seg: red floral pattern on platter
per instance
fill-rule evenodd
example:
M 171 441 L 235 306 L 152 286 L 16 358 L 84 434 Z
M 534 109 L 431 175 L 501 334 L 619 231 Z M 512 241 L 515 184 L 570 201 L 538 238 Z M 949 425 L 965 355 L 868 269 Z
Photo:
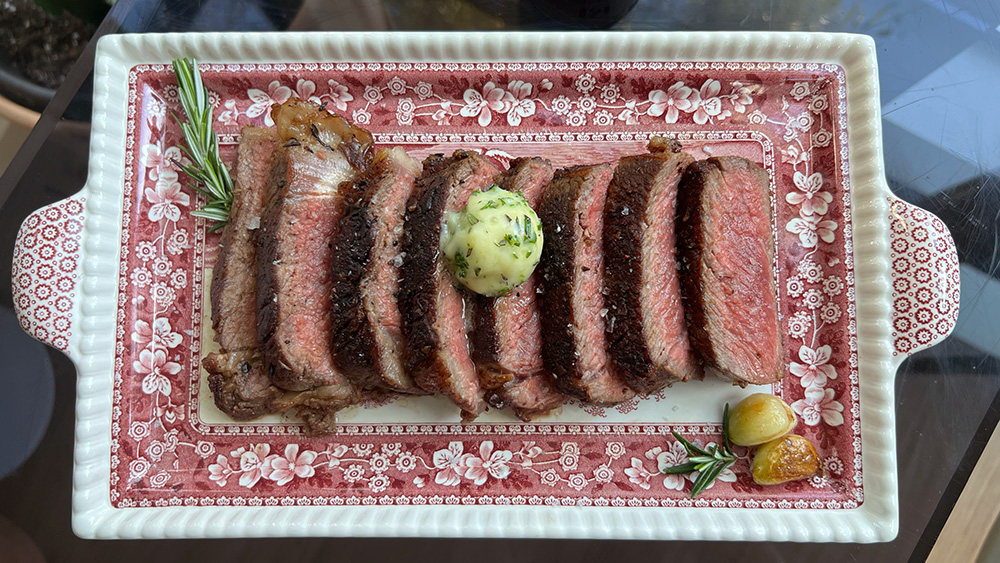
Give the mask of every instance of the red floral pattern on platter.
M 841 70 L 836 66 L 753 63 L 752 68 L 708 63 L 513 63 L 496 65 L 260 65 L 212 65 L 203 69 L 227 158 L 231 159 L 240 125 L 269 125 L 266 108 L 294 96 L 318 100 L 372 129 L 378 142 L 404 144 L 415 156 L 472 146 L 501 161 L 524 154 L 542 154 L 558 165 L 611 160 L 623 153 L 640 151 L 650 135 L 669 131 L 696 155 L 742 154 L 762 163 L 776 181 L 775 232 L 782 257 L 775 263 L 783 289 L 793 277 L 801 278 L 803 293 L 781 295 L 783 319 L 804 311 L 812 314 L 801 330 L 790 330 L 791 373 L 779 390 L 801 415 L 800 431 L 816 443 L 829 470 L 821 478 L 766 489 L 753 484 L 745 458 L 696 501 L 689 499 L 691 480 L 663 476 L 659 470 L 685 457 L 668 433 L 674 428 L 703 443 L 718 439 L 717 419 L 677 425 L 602 423 L 606 409 L 588 406 L 591 423 L 405 424 L 388 419 L 378 424 L 343 424 L 337 437 L 306 439 L 290 424 L 212 424 L 201 419 L 198 363 L 202 354 L 203 278 L 214 259 L 215 237 L 205 239 L 205 226 L 187 212 L 199 203 L 192 192 L 181 189 L 176 166 L 182 136 L 166 115 L 177 110 L 176 86 L 167 66 L 136 66 L 130 77 L 131 120 L 124 201 L 123 247 L 110 500 L 116 506 L 338 504 L 557 504 L 851 508 L 863 502 L 853 321 L 849 210 Z M 642 406 L 638 400 L 614 407 L 622 415 Z M 662 394 L 641 401 L 660 401 Z
M 21 327 L 33 337 L 71 355 L 69 345 L 73 332 L 72 319 L 78 279 L 78 265 L 83 224 L 84 197 L 74 196 L 33 212 L 25 219 L 17 235 L 13 258 L 12 281 L 15 311 Z
M 889 198 L 891 231 L 890 258 L 892 266 L 892 295 L 893 303 L 892 334 L 894 341 L 894 355 L 909 355 L 932 346 L 946 337 L 954 329 L 959 313 L 960 281 L 959 262 L 954 242 L 948 229 L 940 219 L 922 209 L 895 198 Z
M 113 408 L 110 493 L 113 507 L 198 505 L 237 506 L 389 504 L 515 504 L 849 509 L 863 503 L 850 189 L 843 70 L 834 64 L 669 62 L 523 63 L 372 63 L 203 65 L 224 157 L 232 160 L 242 125 L 269 125 L 268 106 L 294 96 L 315 100 L 371 129 L 379 143 L 404 145 L 415 156 L 475 147 L 501 162 L 521 155 L 542 155 L 558 166 L 604 161 L 641 150 L 650 135 L 666 133 L 678 138 L 695 157 L 738 153 L 762 164 L 773 180 L 777 271 L 789 375 L 775 389 L 800 415 L 797 431 L 813 441 L 824 459 L 825 477 L 765 489 L 751 482 L 746 455 L 695 501 L 689 498 L 691 478 L 662 475 L 661 469 L 686 459 L 670 429 L 704 443 L 719 439 L 716 418 L 679 423 L 613 422 L 666 400 L 671 390 L 609 408 L 585 407 L 585 420 L 456 424 L 402 422 L 391 417 L 372 424 L 344 423 L 336 436 L 309 439 L 290 422 L 216 423 L 204 417 L 199 361 L 211 338 L 203 324 L 204 278 L 213 264 L 217 238 L 188 212 L 201 203 L 177 169 L 182 136 L 168 115 L 178 111 L 177 87 L 168 65 L 139 65 L 130 72 Z M 27 279 L 14 290 L 19 301 L 40 285 Z M 19 240 L 37 241 L 38 224 L 22 230 Z M 935 278 L 914 270 L 911 283 Z M 374 412 L 392 413 L 393 404 Z

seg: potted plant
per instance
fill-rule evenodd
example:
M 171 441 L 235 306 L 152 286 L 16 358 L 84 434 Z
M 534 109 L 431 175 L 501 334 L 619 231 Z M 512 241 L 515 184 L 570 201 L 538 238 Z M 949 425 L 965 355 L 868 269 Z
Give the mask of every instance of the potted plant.
M 44 109 L 69 70 L 80 55 L 110 6 L 109 0 L 4 0 L 0 5 L 0 98 L 6 98 L 6 102 L 0 102 L 0 115 L 19 124 Z

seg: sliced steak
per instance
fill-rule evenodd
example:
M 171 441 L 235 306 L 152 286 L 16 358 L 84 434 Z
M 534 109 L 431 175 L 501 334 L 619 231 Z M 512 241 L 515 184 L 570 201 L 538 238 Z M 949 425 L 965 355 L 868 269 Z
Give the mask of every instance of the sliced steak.
M 210 290 L 214 335 L 222 350 L 208 355 L 201 363 L 208 373 L 208 382 L 218 408 L 236 420 L 248 420 L 276 411 L 271 402 L 281 393 L 271 383 L 261 356 L 257 351 L 256 332 L 256 306 L 253 297 L 257 284 L 257 256 L 255 234 L 263 210 L 271 159 L 280 139 L 273 129 L 248 126 L 243 129 L 235 168 L 233 201 L 228 222 L 222 230 L 218 258 L 214 266 Z
M 242 421 L 251 420 L 268 414 L 293 412 L 303 421 L 306 434 L 311 435 L 329 434 L 335 432 L 336 412 L 361 400 L 361 394 L 349 385 L 336 384 L 298 392 L 283 391 L 271 383 L 258 352 L 249 350 L 230 353 L 212 353 L 203 359 L 202 364 L 214 377 L 210 376 L 208 381 L 218 408 L 235 420 Z
M 249 126 L 243 128 L 235 168 L 233 201 L 228 221 L 221 233 L 219 255 L 214 266 L 210 292 L 212 308 L 212 323 L 216 340 L 223 350 L 230 351 L 254 349 L 257 345 L 255 332 L 256 308 L 253 299 L 248 299 L 256 292 L 256 253 L 255 232 L 260 223 L 267 193 L 267 180 L 272 156 L 278 145 L 279 137 L 273 129 Z
M 545 237 L 545 251 L 538 267 L 539 299 L 542 323 L 544 365 L 555 377 L 559 390 L 585 401 L 598 404 L 614 404 L 633 397 L 634 393 L 615 371 L 607 353 L 602 282 L 604 259 L 602 248 L 603 212 L 607 191 L 614 169 L 609 163 L 592 166 L 577 166 L 559 170 L 543 194 L 539 210 Z
M 658 137 L 649 142 L 650 153 L 622 158 L 616 168 L 609 188 L 604 210 L 605 305 L 607 309 L 606 326 L 609 353 L 618 372 L 632 389 L 640 393 L 654 392 L 672 383 L 702 376 L 702 370 L 690 346 L 682 307 L 674 231 L 678 185 L 683 171 L 694 159 L 680 151 L 680 144 Z
M 544 415 L 548 414 L 565 403 L 567 397 L 560 392 L 556 386 L 555 379 L 551 373 L 546 370 L 521 379 L 516 379 L 502 389 L 502 393 L 494 393 L 489 395 L 488 399 L 495 408 L 512 407 L 516 416 L 523 421 L 527 422 Z
M 403 219 L 416 177 L 421 173 L 421 165 L 400 147 L 380 149 L 366 175 L 353 185 L 344 187 L 347 203 L 341 227 L 334 241 L 333 284 L 333 345 L 337 366 L 355 383 L 366 388 L 382 388 L 411 393 L 422 391 L 406 371 L 405 352 L 400 310 L 396 297 L 402 262 L 402 247 Z
M 497 409 L 510 405 L 523 421 L 548 412 L 564 403 L 564 396 L 555 388 L 553 376 L 545 369 L 542 358 L 542 331 L 536 298 L 537 278 L 534 274 L 508 295 L 497 297 L 473 295 L 474 326 L 472 336 L 472 354 L 480 374 L 480 382 L 486 393 L 486 400 Z M 501 188 L 522 193 L 533 208 L 537 207 L 544 188 L 553 179 L 552 165 L 546 160 L 537 158 L 518 158 L 510 163 L 510 168 L 496 179 Z
M 458 211 L 464 206 L 473 191 L 484 189 L 491 185 L 497 169 L 478 153 L 458 151 L 450 158 L 434 154 L 424 161 L 424 169 L 408 202 L 404 225 L 403 248 L 405 255 L 401 272 L 399 302 L 407 345 L 407 369 L 421 389 L 447 396 L 461 408 L 465 419 L 475 418 L 485 407 L 476 370 L 471 358 L 466 330 L 465 308 L 462 296 L 452 284 L 452 279 L 440 255 L 440 239 L 445 213 Z
M 207 355 L 202 361 L 203 366 L 209 374 L 208 383 L 213 395 L 216 406 L 223 412 L 235 420 L 242 421 L 251 420 L 281 410 L 273 403 L 281 394 L 281 390 L 274 386 L 267 375 L 265 365 L 256 350 L 241 350 L 233 352 L 220 352 Z
M 316 435 L 333 434 L 336 430 L 336 413 L 344 408 L 355 404 L 363 399 L 364 392 L 349 384 L 338 383 L 297 392 L 286 392 L 274 400 L 274 405 L 282 412 L 295 410 L 296 416 L 303 421 L 305 433 L 311 436 Z
M 275 151 L 269 180 L 268 197 L 258 236 L 257 339 L 274 383 L 283 389 L 296 391 L 339 385 L 354 388 L 334 365 L 331 309 L 332 305 L 332 238 L 336 235 L 344 206 L 339 189 L 340 183 L 353 181 L 369 162 L 356 147 L 367 132 L 345 133 L 336 127 L 345 120 L 304 102 L 296 101 L 275 108 L 272 114 L 285 143 Z
M 784 375 L 783 347 L 779 323 L 775 275 L 773 269 L 775 246 L 772 230 L 772 205 L 767 172 L 744 158 L 728 156 L 699 161 L 689 166 L 682 177 L 678 199 L 677 234 L 684 305 L 691 343 L 703 360 L 707 371 L 740 384 L 764 384 L 776 382 Z

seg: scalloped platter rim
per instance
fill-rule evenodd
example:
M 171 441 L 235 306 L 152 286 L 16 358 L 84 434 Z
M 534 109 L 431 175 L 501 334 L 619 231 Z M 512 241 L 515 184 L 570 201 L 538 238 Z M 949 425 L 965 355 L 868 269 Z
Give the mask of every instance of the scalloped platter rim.
M 794 33 L 336 33 L 147 34 L 104 37 L 97 46 L 90 175 L 81 193 L 28 216 L 17 238 L 14 284 L 16 308 L 25 331 L 70 355 L 79 370 L 73 513 L 74 532 L 86 538 L 306 536 L 524 537 L 875 542 L 892 540 L 898 529 L 893 402 L 894 371 L 903 358 L 948 336 L 957 314 L 957 261 L 950 235 L 938 218 L 892 197 L 884 180 L 874 41 L 862 35 Z M 688 383 L 611 408 L 572 404 L 529 424 L 500 411 L 463 426 L 446 402 L 432 398 L 410 398 L 350 409 L 335 436 L 307 439 L 293 420 L 279 417 L 237 425 L 214 408 L 198 359 L 213 348 L 206 295 L 218 239 L 187 212 L 200 203 L 174 166 L 182 140 L 170 114 L 179 110 L 170 59 L 197 56 L 211 99 L 224 158 L 233 159 L 242 125 L 270 125 L 267 108 L 292 96 L 320 101 L 372 131 L 378 144 L 405 146 L 415 157 L 472 147 L 503 165 L 515 156 L 542 155 L 558 166 L 611 160 L 642 148 L 656 133 L 674 136 L 697 158 L 735 153 L 762 164 L 772 179 L 780 309 L 789 374 L 776 385 L 744 390 L 715 381 Z M 776 487 L 757 487 L 749 476 L 749 452 L 697 499 L 690 499 L 691 479 L 661 474 L 662 468 L 686 460 L 672 428 L 704 443 L 718 439 L 721 405 L 758 390 L 780 394 L 799 415 L 798 432 L 818 445 L 825 475 Z

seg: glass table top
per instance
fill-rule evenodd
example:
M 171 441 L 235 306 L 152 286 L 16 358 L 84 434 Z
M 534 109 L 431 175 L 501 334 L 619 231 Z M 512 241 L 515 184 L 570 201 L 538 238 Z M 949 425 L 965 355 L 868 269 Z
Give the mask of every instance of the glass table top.
M 958 247 L 962 278 L 961 311 L 955 333 L 943 343 L 904 361 L 896 378 L 897 446 L 901 532 L 890 544 L 828 545 L 555 541 L 318 539 L 177 541 L 173 542 L 86 542 L 71 535 L 70 512 L 75 371 L 68 359 L 55 351 L 27 345 L 18 353 L 48 356 L 44 361 L 12 363 L 0 357 L 5 365 L 29 365 L 32 376 L 54 378 L 54 391 L 33 394 L 16 410 L 33 421 L 16 427 L 28 433 L 48 428 L 33 453 L 28 440 L 8 439 L 5 448 L 26 462 L 0 481 L 0 513 L 34 539 L 49 560 L 118 560 L 134 555 L 153 561 L 173 561 L 183 557 L 258 560 L 275 557 L 296 560 L 326 559 L 330 555 L 455 559 L 466 554 L 484 560 L 551 557 L 704 560 L 922 561 L 932 546 L 1000 416 L 1000 236 L 1000 114 L 993 101 L 1000 86 L 1000 6 L 988 0 L 898 2 L 886 0 L 692 1 L 449 0 L 315 1 L 268 2 L 260 0 L 117 1 L 96 34 L 176 31 L 271 30 L 416 30 L 420 31 L 609 29 L 616 30 L 793 30 L 862 33 L 875 37 L 878 52 L 886 174 L 893 193 L 938 215 L 950 228 Z M 22 219 L 32 210 L 77 192 L 86 179 L 93 62 L 93 39 L 0 181 L 0 308 L 12 309 L 9 278 L 14 235 Z M 6 379 L 29 376 L 9 367 L 0 369 Z M 18 327 L 0 326 L 6 339 Z

